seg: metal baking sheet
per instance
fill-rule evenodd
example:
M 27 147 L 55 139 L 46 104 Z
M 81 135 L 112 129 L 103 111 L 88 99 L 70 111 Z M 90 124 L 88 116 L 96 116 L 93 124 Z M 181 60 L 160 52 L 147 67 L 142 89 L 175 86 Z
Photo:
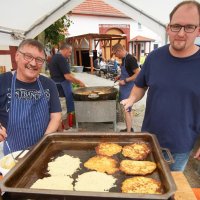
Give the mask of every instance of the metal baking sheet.
M 151 199 L 168 199 L 173 196 L 176 190 L 176 187 L 167 164 L 163 159 L 158 141 L 154 135 L 146 133 L 122 134 L 112 134 L 108 133 L 90 134 L 86 133 L 76 134 L 53 133 L 46 136 L 26 155 L 24 159 L 20 162 L 7 174 L 3 180 L 1 189 L 12 197 L 19 198 L 25 197 L 29 198 L 38 199 L 49 199 L 90 199 Z M 58 157 L 65 154 L 80 158 L 81 162 L 81 169 L 76 172 L 72 177 L 74 180 L 82 173 L 90 171 L 83 166 L 83 163 L 92 157 L 96 155 L 95 148 L 100 142 L 111 142 L 116 143 L 122 146 L 136 142 L 141 142 L 141 141 L 149 144 L 152 150 L 152 151 L 146 160 L 154 161 L 157 165 L 157 169 L 151 174 L 145 176 L 159 180 L 162 184 L 163 194 L 133 194 L 121 193 L 121 183 L 127 178 L 132 177 L 132 175 L 126 175 L 122 172 L 118 172 L 113 175 L 117 180 L 117 187 L 111 188 L 109 192 L 93 192 L 71 191 L 55 190 L 31 189 L 30 186 L 38 179 L 49 176 L 48 174 L 47 167 L 49 162 Z M 113 157 L 119 161 L 125 159 L 122 154 L 118 154 Z

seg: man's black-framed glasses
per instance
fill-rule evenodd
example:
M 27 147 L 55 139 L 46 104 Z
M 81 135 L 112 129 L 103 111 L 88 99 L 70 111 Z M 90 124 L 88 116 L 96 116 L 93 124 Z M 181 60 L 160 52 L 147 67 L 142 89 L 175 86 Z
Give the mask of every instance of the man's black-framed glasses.
M 46 60 L 40 57 L 35 57 L 33 56 L 29 53 L 25 53 L 18 50 L 18 52 L 20 52 L 23 56 L 23 57 L 26 61 L 31 62 L 34 58 L 35 60 L 35 61 L 38 65 L 42 65 L 45 61 Z
M 183 28 L 185 29 L 183 30 L 187 33 L 192 33 L 197 29 L 195 28 L 200 27 L 196 25 L 192 25 L 188 24 L 190 25 L 185 25 L 183 26 L 179 24 L 172 24 L 170 25 L 169 26 L 172 32 L 178 32 Z
M 115 50 L 117 51 L 113 51 L 113 54 L 116 55 L 119 51 L 119 49 Z

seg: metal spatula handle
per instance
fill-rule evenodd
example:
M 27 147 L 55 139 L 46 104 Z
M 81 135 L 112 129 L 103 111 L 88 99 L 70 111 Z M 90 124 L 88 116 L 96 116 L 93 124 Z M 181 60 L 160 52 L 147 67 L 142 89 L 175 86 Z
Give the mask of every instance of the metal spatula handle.
M 15 163 L 16 163 L 16 161 L 11 150 L 9 145 L 6 139 L 5 142 L 8 148 L 9 152 Z
M 13 155 L 9 145 L 7 141 L 8 140 L 5 140 L 5 144 L 6 144 L 10 154 L 16 164 L 16 161 Z M 0 129 L 2 129 L 2 126 L 0 122 Z

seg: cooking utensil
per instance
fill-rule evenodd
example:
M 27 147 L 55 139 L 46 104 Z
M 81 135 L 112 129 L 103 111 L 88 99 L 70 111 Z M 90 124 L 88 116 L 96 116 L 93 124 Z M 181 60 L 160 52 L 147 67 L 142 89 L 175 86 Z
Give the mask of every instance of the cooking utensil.
M 92 91 L 88 96 L 88 98 L 95 99 L 99 98 L 101 93 L 102 93 L 101 91 Z M 114 88 L 114 87 L 119 83 L 115 84 L 116 81 L 115 81 L 113 86 L 106 88 L 103 92 L 104 93 L 106 93 L 110 90 Z
M 113 87 L 111 90 L 110 86 L 97 86 L 95 87 L 91 87 L 79 88 L 73 91 L 73 94 L 74 100 L 79 101 L 84 101 L 101 100 L 116 100 L 117 92 L 118 94 L 118 89 Z M 107 91 L 105 90 L 110 89 Z M 98 98 L 95 98 L 96 97 Z
M 55 133 L 44 136 L 42 140 L 36 144 L 36 145 L 32 150 L 15 168 L 15 170 L 11 170 L 9 174 L 2 180 L 1 189 L 4 192 L 11 195 L 14 200 L 16 196 L 20 199 L 24 199 L 23 197 L 29 198 L 46 199 L 68 199 L 79 200 L 83 199 L 88 200 L 104 200 L 108 199 L 113 200 L 119 199 L 140 200 L 138 199 L 147 200 L 167 200 L 175 194 L 176 187 L 167 164 L 163 159 L 158 141 L 154 135 L 146 133 L 126 134 L 109 133 L 103 135 L 99 133 L 79 133 L 70 133 L 70 135 L 66 135 L 62 133 Z M 47 176 L 43 166 L 47 167 L 47 163 L 56 158 L 64 154 L 67 154 L 74 157 L 78 157 L 83 163 L 92 157 L 96 155 L 95 148 L 98 144 L 103 142 L 112 142 L 124 146 L 136 142 L 144 142 L 149 144 L 152 150 L 147 160 L 153 161 L 157 164 L 157 168 L 149 177 L 156 179 L 162 183 L 163 190 L 163 194 L 130 194 L 121 192 L 121 184 L 128 176 L 119 171 L 116 175 L 117 180 L 116 187 L 112 188 L 109 192 L 91 192 L 71 191 L 35 189 L 29 187 L 37 180 Z M 89 171 L 82 166 L 72 177 L 77 177 L 79 175 Z M 120 153 L 116 159 L 120 161 L 124 158 Z
M 16 164 L 16 161 L 14 157 L 10 147 L 6 139 L 4 141 L 7 146 L 8 149 L 10 154 Z M 0 122 L 0 129 L 2 129 L 2 126 Z
M 16 161 L 14 157 L 10 147 L 6 139 L 5 141 L 4 141 L 7 146 L 8 149 L 10 154 L 16 164 Z

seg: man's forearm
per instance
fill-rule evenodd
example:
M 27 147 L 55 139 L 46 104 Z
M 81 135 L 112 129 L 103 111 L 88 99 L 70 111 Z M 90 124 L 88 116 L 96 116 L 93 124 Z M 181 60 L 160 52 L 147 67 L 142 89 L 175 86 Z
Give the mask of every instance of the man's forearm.
M 84 85 L 84 83 L 78 79 L 76 78 L 71 74 L 65 74 L 64 77 L 65 75 L 65 79 L 73 83 L 81 85 Z
M 61 122 L 61 112 L 57 113 L 51 113 L 50 120 L 47 128 L 45 132 L 45 134 L 47 134 L 52 133 L 57 131 L 59 126 Z
M 142 99 L 147 89 L 148 88 L 142 88 L 135 86 L 134 86 L 131 91 L 129 98 L 131 99 L 133 103 L 135 103 Z

